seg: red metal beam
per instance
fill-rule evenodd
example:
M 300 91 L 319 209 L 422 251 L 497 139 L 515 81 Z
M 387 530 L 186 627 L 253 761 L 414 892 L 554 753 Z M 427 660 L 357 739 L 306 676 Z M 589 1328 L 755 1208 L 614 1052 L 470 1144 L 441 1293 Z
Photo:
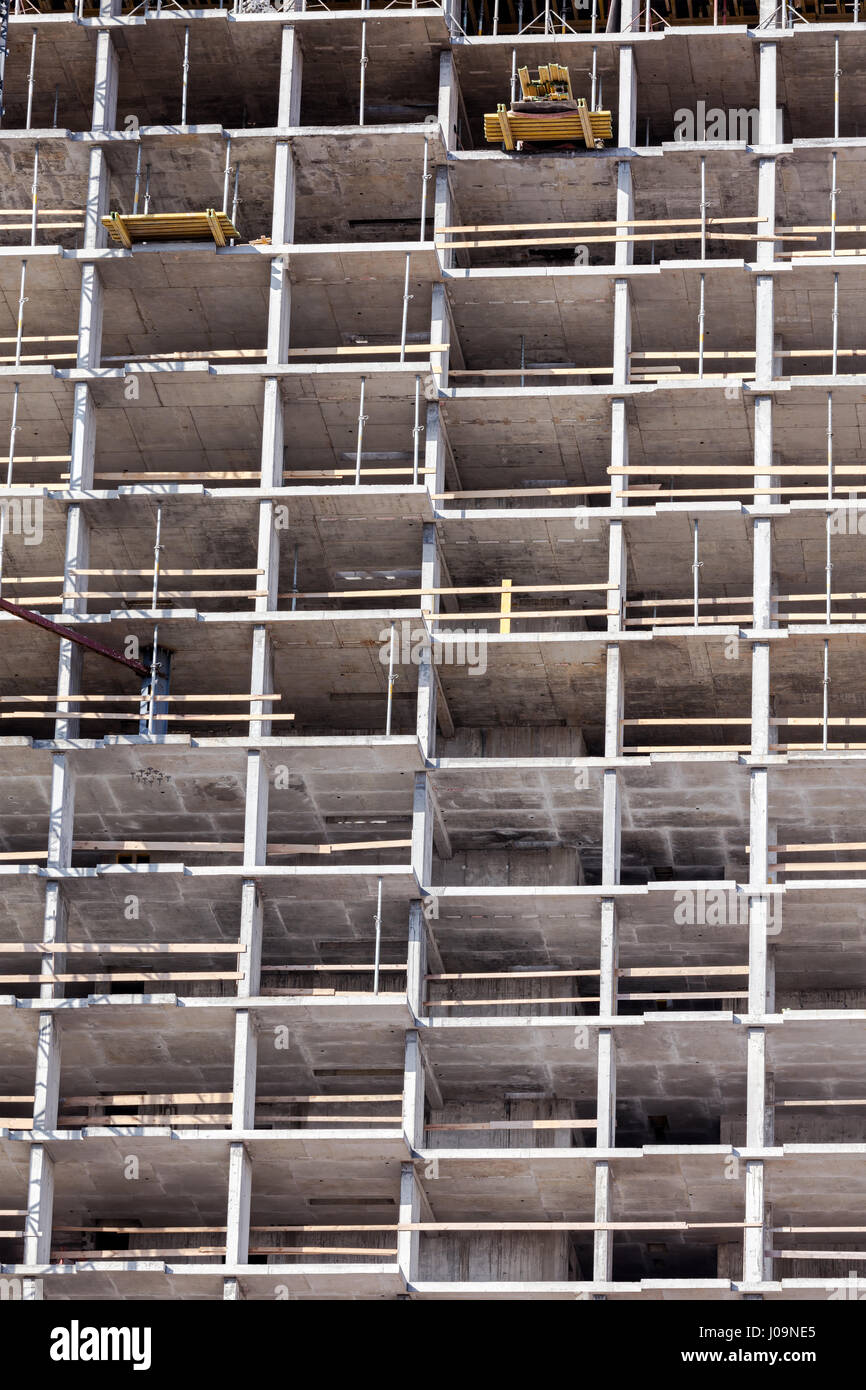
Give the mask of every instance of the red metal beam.
M 148 680 L 151 675 L 150 669 L 142 663 L 77 632 L 70 628 L 57 624 L 38 613 L 0 598 L 0 610 L 7 612 L 14 616 L 51 632 L 58 636 L 69 640 L 98 655 L 127 667 Z

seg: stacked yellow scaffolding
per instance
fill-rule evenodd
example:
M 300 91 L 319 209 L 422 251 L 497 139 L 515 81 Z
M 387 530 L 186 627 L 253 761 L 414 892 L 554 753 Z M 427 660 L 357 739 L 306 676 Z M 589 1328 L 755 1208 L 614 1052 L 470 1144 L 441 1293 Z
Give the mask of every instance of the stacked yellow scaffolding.
M 585 99 L 573 96 L 568 68 L 557 64 L 540 65 L 537 74 L 531 74 L 527 67 L 518 70 L 522 98 L 508 109 L 505 104 L 498 104 L 496 113 L 485 113 L 484 130 L 486 142 L 503 144 L 507 151 L 513 151 L 519 143 L 537 144 L 583 142 L 587 149 L 601 148 L 604 141 L 612 139 L 612 124 L 610 111 L 589 109 Z

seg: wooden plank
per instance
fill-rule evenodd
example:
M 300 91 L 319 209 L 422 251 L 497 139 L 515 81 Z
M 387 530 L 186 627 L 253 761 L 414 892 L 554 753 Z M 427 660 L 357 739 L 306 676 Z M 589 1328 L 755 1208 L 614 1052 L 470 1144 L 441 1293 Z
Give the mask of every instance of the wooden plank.
M 219 980 L 241 980 L 244 972 L 149 972 L 131 970 L 124 972 L 75 974 L 71 973 L 21 974 L 0 974 L 0 983 L 109 983 L 125 981 L 169 982 Z
M 497 119 L 499 124 L 503 142 L 507 151 L 512 152 L 515 147 L 514 141 L 510 131 L 508 115 L 504 104 L 497 105 Z
M 866 1099 L 862 1098 L 854 1099 L 840 1099 L 831 1097 L 819 1099 L 798 1099 L 776 1100 L 775 1105 L 782 1108 L 825 1107 L 829 1106 L 836 1107 L 866 1106 Z
M 500 593 L 499 586 L 457 586 L 425 588 L 327 591 L 299 591 L 288 596 L 303 598 L 355 598 L 458 595 Z M 604 580 L 598 583 L 571 583 L 538 585 L 532 584 L 510 584 L 511 593 L 598 592 L 619 590 L 618 584 Z
M 866 1261 L 866 1251 L 861 1252 L 845 1250 L 826 1251 L 816 1250 L 780 1250 L 774 1249 L 769 1252 L 772 1257 L 782 1259 L 801 1259 Z
M 501 979 L 514 980 L 544 978 L 555 978 L 598 977 L 601 972 L 597 969 L 578 969 L 574 970 L 563 970 L 543 971 L 523 970 L 492 972 L 468 972 L 429 974 L 424 976 L 427 981 L 438 981 L 472 979 Z
M 249 692 L 236 694 L 167 694 L 158 696 L 158 703 L 204 702 L 253 701 L 278 701 L 282 699 L 282 693 Z M 140 694 L 119 694 L 113 695 L 91 694 L 77 694 L 58 702 L 64 704 L 115 702 L 133 702 L 137 705 L 146 704 L 148 700 Z M 44 703 L 55 700 L 53 696 L 31 695 L 9 695 L 0 697 L 0 703 Z
M 632 967 L 618 968 L 615 973 L 622 978 L 645 978 L 687 976 L 707 976 L 748 975 L 751 967 L 747 964 L 740 966 L 675 966 L 653 967 Z
M 215 211 L 209 208 L 205 214 L 210 231 L 214 241 L 217 246 L 222 247 L 226 246 L 227 240 L 219 219 Z
M 280 965 L 265 965 L 260 968 L 262 972 L 298 973 L 311 972 L 336 973 L 350 972 L 371 973 L 378 967 L 374 965 L 356 964 L 284 964 Z M 406 972 L 407 964 L 380 964 L 378 968 L 380 972 Z
M 175 852 L 179 851 L 241 853 L 244 849 L 244 842 L 174 841 L 128 840 L 75 840 L 72 849 L 138 852 L 158 851 Z M 411 839 L 383 839 L 358 842 L 315 844 L 284 844 L 272 843 L 267 845 L 267 853 L 276 855 L 293 854 L 320 854 L 327 855 L 349 851 L 402 848 L 411 846 Z
M 616 999 L 630 1002 L 678 1000 L 704 1000 L 749 998 L 748 991 L 726 990 L 717 992 L 699 991 L 674 992 L 634 993 L 619 993 Z
M 512 377 L 552 376 L 571 375 L 612 375 L 614 367 L 596 366 L 588 366 L 539 368 L 504 368 L 482 369 L 450 369 L 449 376 Z M 586 492 L 592 489 L 581 489 Z M 606 491 L 609 489 L 596 489 Z
M 485 497 L 498 498 L 567 495 L 585 495 L 600 494 L 609 495 L 611 490 L 608 486 L 573 486 L 515 489 L 495 489 L 446 492 L 439 494 L 431 494 L 431 500 L 454 500 Z
M 440 354 L 450 348 L 450 343 L 428 343 L 416 344 L 408 343 L 404 345 L 360 345 L 307 348 L 288 348 L 287 357 L 355 356 L 394 355 L 402 353 L 428 353 L 432 356 Z M 213 359 L 267 357 L 267 349 L 230 349 L 205 349 L 146 354 L 127 354 L 104 357 L 103 363 L 119 362 L 123 363 L 173 361 L 207 361 Z M 66 354 L 69 358 L 74 358 L 76 354 Z M 52 360 L 57 358 L 57 354 L 52 354 Z
M 569 997 L 539 997 L 509 998 L 505 997 L 485 999 L 428 999 L 423 1002 L 429 1007 L 489 1007 L 584 1003 L 599 1003 L 599 996 L 571 996 Z
M 85 1105 L 106 1108 L 110 1105 L 132 1105 L 141 1108 L 189 1103 L 198 1104 L 212 1104 L 222 1102 L 231 1105 L 234 1096 L 231 1091 L 224 1092 L 146 1093 L 123 1093 L 64 1097 L 61 1103 L 64 1108 L 73 1105 Z
M 703 476 L 727 477 L 734 476 L 749 477 L 770 472 L 772 477 L 803 476 L 827 476 L 827 464 L 823 463 L 812 466 L 794 465 L 773 465 L 772 469 L 754 465 L 729 466 L 725 465 L 685 465 L 608 467 L 607 473 L 612 476 L 650 477 Z M 864 471 L 863 465 L 833 464 L 833 476 L 863 477 Z
M 26 709 L 1 711 L 0 718 L 10 719 L 40 718 L 53 720 L 67 717 L 74 712 L 76 719 L 113 719 L 126 720 L 146 718 L 146 713 L 123 711 L 72 711 L 68 708 L 44 710 Z M 235 722 L 263 718 L 274 722 L 295 720 L 294 714 L 268 712 L 263 715 L 255 715 L 242 711 L 230 714 L 176 714 L 170 711 L 158 713 L 156 717 L 167 721 L 220 722 Z M 75 697 L 70 696 L 66 705 L 75 704 Z M 145 707 L 147 702 L 144 698 L 140 703 Z
M 592 235 L 521 238 L 494 239 L 470 241 L 450 241 L 437 243 L 439 249 L 478 249 L 512 247 L 570 246 L 577 244 L 608 244 L 668 241 L 701 241 L 704 233 L 683 231 L 664 235 L 657 233 L 621 233 Z M 806 241 L 815 239 L 807 237 L 777 236 L 756 233 L 707 232 L 705 240 L 742 241 L 752 243 L 773 243 L 784 240 Z M 784 351 L 781 355 L 800 356 L 804 354 L 793 352 L 787 355 Z M 814 355 L 829 355 L 829 348 L 826 353 L 822 352 Z
M 808 871 L 814 873 L 838 873 L 855 871 L 860 872 L 866 870 L 866 861 L 838 861 L 829 863 L 822 861 L 792 862 L 778 862 L 772 866 L 778 870 L 789 872 Z
M 563 1120 L 530 1120 L 502 1121 L 490 1120 L 471 1123 L 429 1124 L 424 1126 L 425 1132 L 432 1131 L 539 1130 L 556 1130 L 597 1129 L 597 1119 L 565 1119 Z
M 124 220 L 119 213 L 115 212 L 101 219 L 103 225 L 107 227 L 112 238 L 120 242 L 128 250 L 132 250 L 132 239 L 125 225 Z
M 585 100 L 579 100 L 577 113 L 586 148 L 592 150 L 595 148 L 595 136 L 592 124 Z
M 618 614 L 619 609 L 579 608 L 550 610 L 535 610 L 509 613 L 509 621 L 526 621 L 561 617 L 614 616 Z M 486 611 L 435 612 L 431 610 L 421 609 L 422 616 L 438 625 L 455 620 L 463 621 L 472 619 L 488 621 L 496 619 L 500 620 L 501 629 L 502 610 Z
M 175 578 L 187 576 L 252 576 L 264 574 L 264 568 L 202 568 L 170 569 L 161 567 L 159 573 L 161 577 Z M 133 569 L 88 569 L 72 566 L 69 573 L 85 576 L 153 576 L 155 572 L 154 567 Z M 57 576 L 39 576 L 39 582 L 63 582 L 65 575 Z M 26 582 L 37 582 L 34 577 Z
M 588 1231 L 601 1230 L 624 1231 L 645 1230 L 658 1231 L 763 1229 L 763 1222 L 731 1221 L 715 1221 L 703 1222 L 679 1220 L 649 1221 L 513 1221 L 434 1221 L 387 1224 L 349 1225 L 345 1224 L 323 1225 L 287 1226 L 279 1228 L 283 1233 L 306 1234 L 404 1232 L 417 1231 L 425 1233 L 477 1232 L 553 1233 L 561 1231 Z
M 624 726 L 659 726 L 680 725 L 684 726 L 721 725 L 747 725 L 751 723 L 751 716 L 719 718 L 715 716 L 699 717 L 689 717 L 672 716 L 668 717 L 652 717 L 623 719 L 620 723 Z
M 622 227 L 650 227 L 661 226 L 684 227 L 701 227 L 703 222 L 700 217 L 686 218 L 640 219 L 622 219 L 610 221 L 557 222 L 449 225 L 437 230 L 437 237 L 449 234 L 507 231 L 561 230 L 618 229 Z M 749 224 L 767 222 L 767 217 L 707 217 L 707 226 L 726 224 Z M 795 228 L 787 230 L 796 231 L 813 230 Z
M 638 497 L 653 497 L 657 500 L 672 499 L 680 500 L 698 497 L 740 497 L 745 494 L 752 496 L 775 495 L 826 495 L 827 491 L 826 487 L 814 486 L 786 486 L 782 484 L 773 487 L 751 487 L 746 485 L 736 488 L 662 489 L 656 488 L 633 488 L 629 490 L 616 491 L 613 495 L 619 498 Z M 866 491 L 866 483 L 861 487 L 850 487 L 846 490 L 854 492 Z M 843 505 L 847 499 L 838 499 L 838 505 Z

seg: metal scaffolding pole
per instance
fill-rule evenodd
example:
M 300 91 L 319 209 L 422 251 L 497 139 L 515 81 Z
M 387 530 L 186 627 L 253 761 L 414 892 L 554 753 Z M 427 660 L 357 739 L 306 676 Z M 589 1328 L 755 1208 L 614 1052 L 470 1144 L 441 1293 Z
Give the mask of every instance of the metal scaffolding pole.
M 230 181 L 232 169 L 231 162 L 231 136 L 227 135 L 226 156 L 224 170 L 223 199 L 223 213 L 228 216 L 229 206 L 229 195 Z
M 234 169 L 233 189 L 231 219 L 233 226 L 236 226 L 239 201 L 239 172 L 240 166 L 238 163 Z M 234 244 L 234 239 L 231 243 Z
M 189 69 L 189 26 L 186 26 L 184 33 L 184 47 L 182 73 L 182 83 L 181 126 L 186 126 L 187 122 L 188 83 Z
M 16 438 L 18 427 L 18 414 L 20 383 L 14 383 L 9 445 L 9 454 L 6 483 L 7 488 L 12 485 Z
M 831 614 L 832 592 L 831 583 L 832 579 L 831 524 L 831 515 L 828 511 L 826 518 L 826 547 L 825 570 L 826 594 L 826 609 L 825 614 L 827 625 L 831 623 Z
M 414 296 L 409 293 L 410 259 L 410 253 L 407 253 L 405 259 L 405 269 L 403 303 L 399 360 L 402 364 L 405 360 L 407 336 L 408 312 L 409 302 Z
M 425 239 L 426 224 L 427 186 L 432 176 L 429 172 L 429 142 L 425 136 L 424 145 L 424 154 L 422 180 L 420 226 L 419 240 L 422 244 Z
M 160 568 L 161 538 L 162 504 L 157 502 L 156 517 L 156 528 L 153 554 L 154 558 L 153 562 L 154 566 L 152 590 L 152 610 L 156 610 L 158 599 Z
M 152 611 L 157 610 L 159 583 L 161 542 L 162 504 L 158 503 L 156 513 L 156 526 L 153 557 Z M 154 630 L 150 680 L 148 719 L 148 733 L 152 735 L 154 724 L 156 689 L 158 666 L 158 624 L 156 624 Z
M 833 428 L 832 405 L 832 392 L 828 392 L 827 403 L 827 426 L 826 430 L 827 446 L 827 493 L 828 501 L 832 500 L 834 483 L 833 472 Z
M 841 71 L 839 65 L 839 36 L 837 33 L 834 38 L 834 139 L 839 139 L 840 97 L 840 83 Z
M 367 417 L 364 413 L 365 391 L 366 378 L 362 375 L 360 379 L 360 394 L 356 456 L 355 484 L 360 486 L 364 427 Z
M 23 313 L 27 298 L 24 293 L 26 280 L 27 261 L 22 259 L 21 266 L 20 283 L 18 305 L 18 314 L 16 336 L 15 359 L 15 367 L 20 366 L 23 340 Z
M 141 169 L 142 149 L 139 141 L 137 152 L 133 202 L 133 215 L 138 214 L 141 176 Z
M 701 155 L 701 194 L 700 205 L 701 227 L 701 261 L 706 260 L 707 244 L 707 211 L 706 188 L 706 157 Z
M 8 50 L 8 31 L 10 0 L 0 0 L 0 125 L 2 125 L 5 108 L 4 96 L 5 90 L 5 67 Z
M 359 124 L 363 126 L 365 123 L 365 80 L 366 68 L 368 61 L 366 50 L 366 33 L 367 25 L 365 20 L 361 27 L 361 47 L 360 70 L 359 115 Z
M 837 195 L 838 190 L 836 181 L 837 169 L 837 155 L 835 150 L 831 156 L 830 224 L 831 256 L 835 256 L 836 252 Z
M 832 320 L 832 373 L 834 377 L 837 375 L 838 367 L 838 319 L 839 315 L 838 306 L 838 301 L 839 279 L 838 272 L 834 272 L 834 286 Z
M 699 572 L 703 562 L 699 560 L 699 523 L 696 519 L 693 524 L 693 561 L 692 565 L 693 579 L 693 617 L 695 629 L 699 626 Z
M 823 657 L 823 694 L 822 747 L 825 751 L 828 746 L 828 695 L 830 678 L 829 677 L 829 640 L 825 638 Z
M 700 279 L 699 324 L 698 363 L 698 374 L 699 378 L 703 378 L 704 368 L 704 348 L 705 326 L 705 275 L 701 272 Z
M 33 175 L 31 192 L 32 196 L 31 225 L 31 245 L 35 247 L 37 232 L 38 197 L 39 157 L 39 144 L 37 140 L 34 150 Z
M 420 375 L 416 375 L 415 382 L 415 402 L 413 436 L 413 485 L 417 485 L 419 478 L 419 467 L 420 437 L 423 427 L 420 422 L 420 405 L 421 383 Z
M 390 626 L 388 679 L 385 734 L 390 735 L 391 731 L 393 707 L 394 674 L 395 654 L 395 623 L 392 619 Z
M 31 129 L 33 102 L 35 84 L 35 62 L 36 52 L 37 32 L 34 28 L 32 36 L 30 63 L 28 77 L 28 88 L 25 129 Z
M 379 876 L 377 887 L 377 907 L 374 921 L 375 937 L 374 957 L 373 990 L 374 994 L 378 994 L 379 988 L 382 917 L 382 878 Z

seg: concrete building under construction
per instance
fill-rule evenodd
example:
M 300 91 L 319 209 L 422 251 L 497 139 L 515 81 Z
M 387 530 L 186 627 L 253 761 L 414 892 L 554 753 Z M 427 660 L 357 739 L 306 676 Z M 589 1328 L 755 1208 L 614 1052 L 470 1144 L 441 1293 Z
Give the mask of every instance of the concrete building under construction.
M 244 0 L 195 8 L 170 0 L 2 0 L 0 157 L 0 1292 L 28 1300 L 422 1299 L 794 1300 L 866 1295 L 866 489 L 861 451 L 866 409 L 866 3 L 855 0 L 377 0 Z

